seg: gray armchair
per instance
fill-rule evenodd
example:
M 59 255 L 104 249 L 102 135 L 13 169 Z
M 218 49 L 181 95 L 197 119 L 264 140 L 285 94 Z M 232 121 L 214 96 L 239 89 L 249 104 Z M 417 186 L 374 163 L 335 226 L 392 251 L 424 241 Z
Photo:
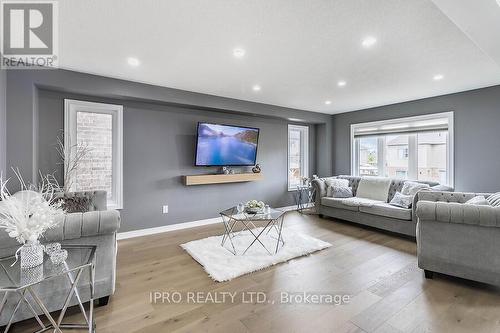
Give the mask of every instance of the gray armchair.
M 120 225 L 120 212 L 113 210 L 107 210 L 106 192 L 101 191 L 93 192 L 77 192 L 69 194 L 69 196 L 87 197 L 90 201 L 90 211 L 82 213 L 73 213 L 62 216 L 62 220 L 56 228 L 47 231 L 42 242 L 59 242 L 64 245 L 97 245 L 96 255 L 95 286 L 95 296 L 101 306 L 107 304 L 109 296 L 113 294 L 115 289 L 116 257 L 117 249 L 116 234 Z M 55 280 L 52 284 L 48 282 L 41 285 L 39 294 L 50 312 L 61 309 L 69 289 L 68 285 L 61 285 L 60 280 Z M 0 257 L 12 255 L 20 245 L 4 231 L 0 229 Z M 6 325 L 17 299 L 9 298 L 5 307 L 0 316 L 0 327 Z M 14 322 L 32 317 L 31 312 L 26 308 L 22 308 L 17 312 Z M 88 288 L 82 288 L 81 297 L 84 302 L 89 300 Z M 84 278 L 82 284 L 89 283 Z M 76 305 L 76 299 L 74 301 L 71 305 Z
M 432 278 L 433 272 L 437 272 L 490 284 L 500 286 L 500 207 L 496 207 L 465 204 L 469 199 L 479 195 L 489 196 L 490 194 L 435 192 L 420 192 L 416 212 L 418 217 L 417 230 L 417 240 L 418 266 L 423 269 L 427 278 Z

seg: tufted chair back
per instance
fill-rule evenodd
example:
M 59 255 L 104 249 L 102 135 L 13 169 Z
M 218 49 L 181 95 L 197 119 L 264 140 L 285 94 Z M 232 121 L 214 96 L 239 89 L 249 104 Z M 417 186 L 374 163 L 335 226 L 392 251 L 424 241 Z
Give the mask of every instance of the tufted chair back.
M 482 193 L 460 192 L 419 192 L 418 195 L 419 200 L 426 201 L 438 202 L 453 203 L 457 203 L 462 204 L 473 198 L 477 196 L 483 196 L 487 199 L 492 193 Z

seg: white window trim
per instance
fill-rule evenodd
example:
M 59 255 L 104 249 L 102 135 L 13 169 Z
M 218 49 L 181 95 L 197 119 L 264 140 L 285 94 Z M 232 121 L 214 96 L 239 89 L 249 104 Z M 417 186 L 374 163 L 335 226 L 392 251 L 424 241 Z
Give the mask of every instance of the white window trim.
M 351 174 L 358 176 L 357 163 L 359 156 L 359 150 L 357 146 L 354 134 L 357 129 L 362 128 L 378 127 L 378 126 L 395 124 L 403 122 L 407 122 L 431 120 L 439 118 L 448 118 L 448 129 L 447 162 L 448 184 L 442 184 L 454 187 L 455 178 L 454 173 L 454 111 L 447 112 L 437 113 L 432 114 L 417 116 L 398 118 L 380 121 L 368 122 L 355 124 L 351 124 L 350 129 L 350 156 Z M 417 143 L 410 140 L 409 145 L 413 145 Z M 409 172 L 412 167 L 409 162 Z
M 113 178 L 112 182 L 113 190 L 112 201 L 108 200 L 107 209 L 123 209 L 123 106 L 119 105 L 99 103 L 66 99 L 64 101 L 65 105 L 64 136 L 66 150 L 77 143 L 72 141 L 76 139 L 76 120 L 77 112 L 89 112 L 94 113 L 109 114 L 113 116 Z M 74 188 L 70 190 L 76 190 Z
M 288 124 L 287 135 L 287 177 L 288 191 L 293 191 L 297 190 L 296 186 L 291 186 L 290 183 L 289 171 L 290 169 L 290 144 L 289 146 L 290 138 L 290 130 L 297 130 L 301 132 L 301 154 L 304 154 L 301 157 L 301 165 L 302 177 L 306 176 L 309 177 L 309 127 L 307 126 Z

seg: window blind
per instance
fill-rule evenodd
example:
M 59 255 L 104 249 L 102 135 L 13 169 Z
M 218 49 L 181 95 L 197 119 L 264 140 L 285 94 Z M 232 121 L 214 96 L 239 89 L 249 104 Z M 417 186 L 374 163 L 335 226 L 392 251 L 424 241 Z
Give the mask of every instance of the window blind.
M 428 116 L 424 116 L 403 118 L 385 121 L 366 123 L 352 125 L 352 130 L 354 137 L 377 136 L 391 134 L 404 134 L 420 132 L 430 132 L 448 130 L 450 123 L 450 117 L 447 115 L 430 115 Z

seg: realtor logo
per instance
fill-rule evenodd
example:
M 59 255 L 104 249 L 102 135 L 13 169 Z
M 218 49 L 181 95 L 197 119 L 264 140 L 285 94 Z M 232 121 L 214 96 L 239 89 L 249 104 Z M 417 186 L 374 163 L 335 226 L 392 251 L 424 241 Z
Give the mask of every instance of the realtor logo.
M 8 69 L 38 69 L 57 68 L 58 60 L 57 54 L 58 48 L 57 1 L 6 1 L 1 1 L 0 11 L 2 20 L 1 67 Z

